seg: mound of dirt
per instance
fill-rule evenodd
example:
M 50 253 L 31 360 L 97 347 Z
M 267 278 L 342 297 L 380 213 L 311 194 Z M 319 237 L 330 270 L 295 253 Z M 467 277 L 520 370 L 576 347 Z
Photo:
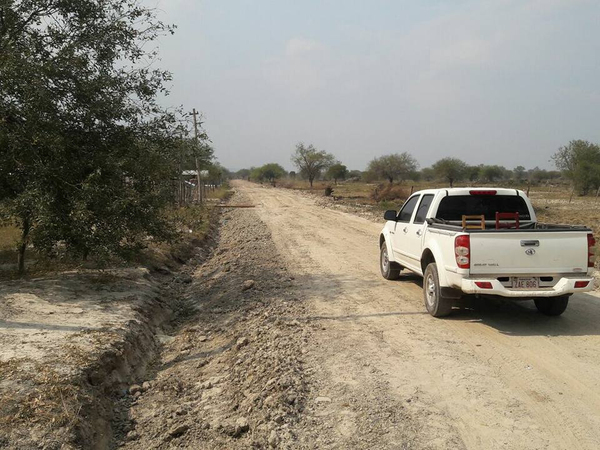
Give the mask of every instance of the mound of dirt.
M 307 385 L 303 357 L 310 330 L 306 323 L 297 319 L 305 315 L 304 304 L 295 293 L 295 281 L 281 262 L 268 230 L 251 210 L 236 210 L 223 215 L 218 248 L 210 259 L 196 271 L 193 282 L 186 294 L 188 317 L 183 317 L 179 329 L 173 331 L 174 336 L 163 336 L 164 346 L 161 359 L 156 362 L 154 374 L 147 380 L 147 389 L 130 404 L 123 403 L 121 407 L 129 410 L 120 426 L 123 448 L 290 448 L 294 447 L 307 400 Z

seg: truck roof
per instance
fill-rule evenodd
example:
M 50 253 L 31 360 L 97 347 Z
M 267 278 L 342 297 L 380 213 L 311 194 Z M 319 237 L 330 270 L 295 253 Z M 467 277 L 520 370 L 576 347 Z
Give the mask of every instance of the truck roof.
M 503 188 L 489 187 L 462 187 L 460 188 L 449 188 L 429 189 L 417 191 L 416 190 L 415 194 L 435 194 L 439 192 L 446 192 L 448 196 L 463 195 L 471 195 L 472 191 L 487 192 L 491 191 L 495 191 L 497 195 L 517 196 L 521 196 L 526 197 L 526 195 L 523 191 L 516 189 Z

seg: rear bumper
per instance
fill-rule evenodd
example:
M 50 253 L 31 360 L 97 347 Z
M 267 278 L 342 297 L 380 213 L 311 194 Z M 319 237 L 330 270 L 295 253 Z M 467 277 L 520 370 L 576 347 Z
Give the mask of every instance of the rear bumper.
M 518 298 L 529 297 L 550 297 L 559 296 L 582 292 L 588 292 L 594 289 L 594 278 L 586 275 L 578 277 L 562 277 L 552 288 L 541 288 L 537 290 L 520 290 L 504 287 L 498 279 L 488 278 L 472 278 L 463 278 L 461 284 L 461 289 L 464 293 L 469 294 L 496 295 L 495 296 Z M 575 288 L 575 281 L 589 281 L 588 286 L 581 288 Z M 488 282 L 492 285 L 491 289 L 481 288 L 475 284 L 477 282 Z

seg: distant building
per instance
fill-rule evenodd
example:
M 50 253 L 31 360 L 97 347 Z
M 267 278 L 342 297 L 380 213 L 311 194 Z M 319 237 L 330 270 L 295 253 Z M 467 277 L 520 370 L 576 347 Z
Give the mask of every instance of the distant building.
M 197 171 L 195 170 L 183 170 L 182 173 L 183 178 L 189 182 L 195 185 L 196 185 L 197 179 Z M 208 175 L 208 171 L 206 170 L 201 170 L 200 173 L 201 178 L 206 178 Z

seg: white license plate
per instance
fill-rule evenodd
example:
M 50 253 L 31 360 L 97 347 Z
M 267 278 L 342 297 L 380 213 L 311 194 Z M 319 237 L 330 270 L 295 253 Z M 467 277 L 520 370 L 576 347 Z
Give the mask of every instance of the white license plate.
M 532 290 L 539 289 L 539 277 L 531 277 L 527 278 L 519 277 L 512 277 L 512 289 Z

